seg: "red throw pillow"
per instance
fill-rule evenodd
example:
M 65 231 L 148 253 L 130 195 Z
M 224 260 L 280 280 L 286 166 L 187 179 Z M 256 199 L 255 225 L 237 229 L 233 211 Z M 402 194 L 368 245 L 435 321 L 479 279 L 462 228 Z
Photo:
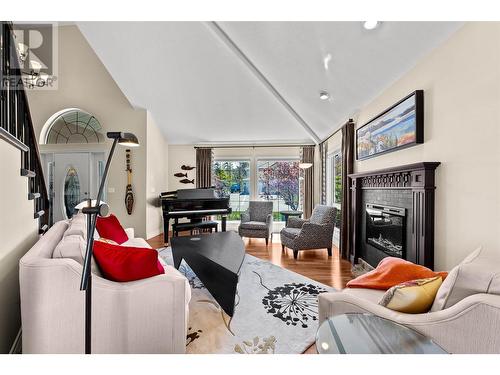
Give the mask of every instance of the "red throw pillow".
M 120 282 L 124 282 L 138 280 L 164 274 L 164 270 L 158 259 L 158 254 L 156 250 L 144 248 L 119 246 L 99 241 L 94 242 L 93 251 L 95 259 L 100 269 L 105 277 L 110 280 Z
M 96 228 L 98 232 L 100 237 L 112 240 L 119 244 L 125 243 L 128 239 L 128 236 L 115 215 L 111 214 L 106 217 L 97 216 Z
M 425 267 L 399 258 L 391 257 L 386 257 L 380 261 L 375 269 L 352 280 L 347 283 L 347 287 L 354 288 L 364 288 L 386 290 L 396 285 L 412 280 L 430 278 L 440 276 L 444 280 L 447 275 L 447 272 L 435 272 Z

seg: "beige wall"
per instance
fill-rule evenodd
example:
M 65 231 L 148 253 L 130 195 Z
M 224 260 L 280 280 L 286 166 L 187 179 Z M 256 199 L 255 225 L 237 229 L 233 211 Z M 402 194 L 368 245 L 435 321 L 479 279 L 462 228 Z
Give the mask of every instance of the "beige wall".
M 127 180 L 125 169 L 125 148 L 117 146 L 112 162 L 108 179 L 107 199 L 112 212 L 116 214 L 125 227 L 134 227 L 138 236 L 145 237 L 147 233 L 147 215 L 152 215 L 151 224 L 151 234 L 157 215 L 156 210 L 146 206 L 151 192 L 147 189 L 146 173 L 149 171 L 152 176 L 149 182 L 154 185 L 160 184 L 164 177 L 154 175 L 157 165 L 161 172 L 161 164 L 151 163 L 148 170 L 147 159 L 148 149 L 147 122 L 147 111 L 133 108 L 80 32 L 76 26 L 61 26 L 59 30 L 59 66 L 57 90 L 29 90 L 28 97 L 35 128 L 38 135 L 49 116 L 63 109 L 74 107 L 80 108 L 94 115 L 106 131 L 120 131 L 133 132 L 138 138 L 141 146 L 132 150 L 133 189 L 135 198 L 135 203 L 132 215 L 127 214 L 124 202 Z M 161 134 L 157 131 L 156 126 L 152 126 L 155 137 L 151 138 L 157 146 Z M 107 141 L 108 149 L 111 144 Z M 155 153 L 154 158 L 159 156 Z
M 168 146 L 167 142 L 161 133 L 151 113 L 148 110 L 147 115 L 147 158 L 146 205 L 146 228 L 147 238 L 153 237 L 159 234 L 163 231 L 163 222 L 161 209 L 158 198 L 160 193 L 167 190 L 168 186 Z
M 455 265 L 477 246 L 482 245 L 491 251 L 500 252 L 500 146 L 500 23 L 467 23 L 443 45 L 421 61 L 408 73 L 386 90 L 374 101 L 362 109 L 356 123 L 362 125 L 389 106 L 416 89 L 424 89 L 425 113 L 425 144 L 356 163 L 355 171 L 365 171 L 423 161 L 438 161 L 442 163 L 437 170 L 435 256 L 436 269 L 449 269 Z
M 0 353 L 8 353 L 20 327 L 20 307 L 18 265 L 19 260 L 36 241 L 38 237 L 37 230 L 39 221 L 33 219 L 34 209 L 33 201 L 27 199 L 28 191 L 27 178 L 20 176 L 21 160 L 21 152 L 17 149 L 0 139 L 0 174 L 1 178 L 0 189 L 0 206 L 2 210 L 0 217 L 0 336 Z

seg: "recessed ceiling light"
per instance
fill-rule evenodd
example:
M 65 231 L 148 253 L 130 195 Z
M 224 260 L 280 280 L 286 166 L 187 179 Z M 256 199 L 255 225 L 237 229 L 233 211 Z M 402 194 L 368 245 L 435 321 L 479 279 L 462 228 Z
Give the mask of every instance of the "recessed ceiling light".
M 378 21 L 366 21 L 363 23 L 363 27 L 368 30 L 372 30 L 377 28 L 379 26 L 380 22 Z
M 330 94 L 327 91 L 323 90 L 319 92 L 319 98 L 322 100 L 328 100 L 330 98 Z

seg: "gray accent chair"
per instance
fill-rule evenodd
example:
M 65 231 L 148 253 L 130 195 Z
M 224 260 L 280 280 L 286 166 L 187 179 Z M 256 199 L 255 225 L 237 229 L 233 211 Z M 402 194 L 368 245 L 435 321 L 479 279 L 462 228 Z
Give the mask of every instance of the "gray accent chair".
M 266 244 L 267 246 L 268 244 L 270 236 L 272 239 L 273 213 L 272 215 L 273 207 L 273 201 L 249 201 L 249 208 L 241 214 L 241 222 L 238 230 L 240 237 L 259 238 L 265 238 Z
M 293 250 L 294 258 L 297 259 L 299 250 L 326 248 L 330 257 L 332 254 L 332 243 L 334 227 L 334 220 L 337 209 L 331 206 L 317 205 L 314 209 L 309 220 L 302 219 L 295 217 L 290 217 L 287 227 L 283 228 L 280 233 L 283 252 L 286 247 Z

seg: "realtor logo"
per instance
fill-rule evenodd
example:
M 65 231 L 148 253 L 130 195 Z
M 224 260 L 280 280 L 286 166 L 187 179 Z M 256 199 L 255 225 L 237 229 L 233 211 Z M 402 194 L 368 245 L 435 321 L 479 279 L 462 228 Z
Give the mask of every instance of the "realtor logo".
M 13 30 L 14 42 L 11 46 L 11 59 L 18 57 L 19 71 L 12 71 L 9 79 L 11 88 L 14 87 L 20 88 L 21 81 L 26 89 L 57 89 L 57 64 L 58 60 L 57 49 L 58 45 L 57 30 L 57 25 L 54 23 L 46 23 L 17 23 L 13 24 Z

